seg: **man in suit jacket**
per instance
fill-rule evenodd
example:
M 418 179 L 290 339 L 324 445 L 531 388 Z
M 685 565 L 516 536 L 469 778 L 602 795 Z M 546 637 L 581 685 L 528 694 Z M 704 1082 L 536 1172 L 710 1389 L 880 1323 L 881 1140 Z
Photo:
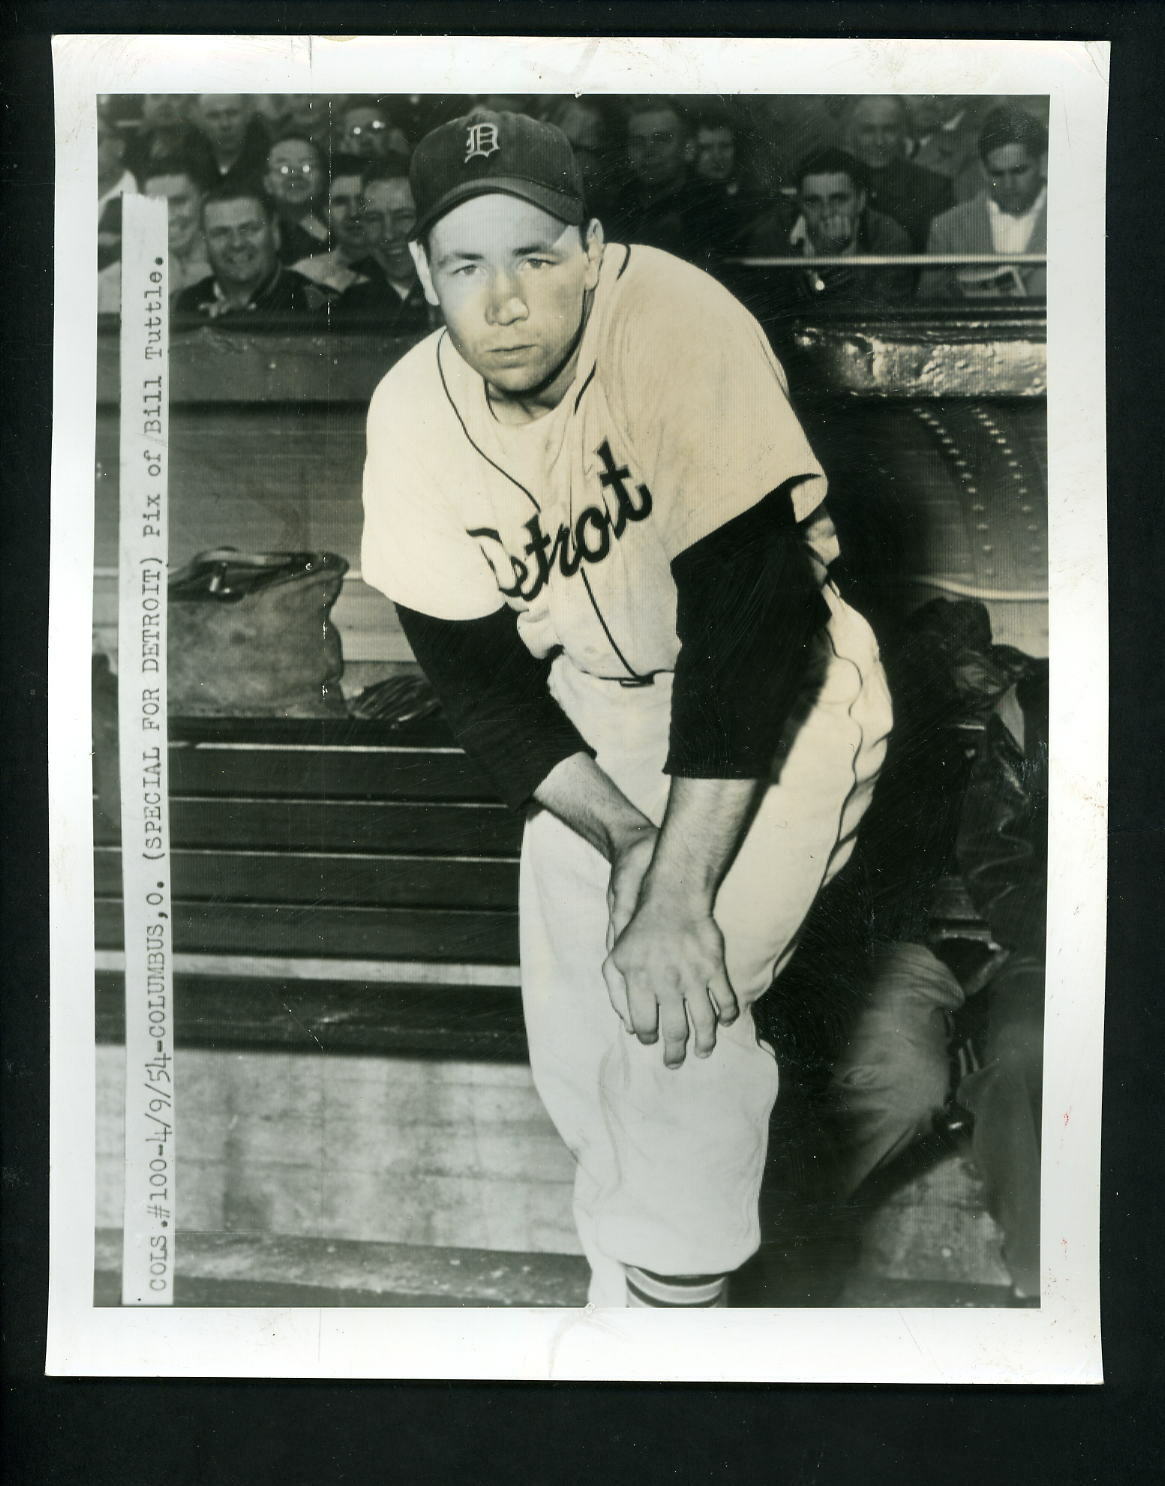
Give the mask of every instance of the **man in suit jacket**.
M 265 171 L 270 140 L 266 126 L 257 113 L 252 95 L 237 94 L 196 94 L 190 116 L 197 132 L 189 143 L 190 160 L 200 175 L 211 182 L 234 187 L 254 187 Z
M 955 198 L 950 180 L 905 158 L 910 121 L 902 96 L 863 96 L 852 106 L 847 123 L 848 148 L 865 169 L 868 204 L 874 210 L 894 219 L 908 232 L 913 252 L 922 252 L 932 220 L 951 206 Z
M 907 102 L 911 119 L 912 147 L 908 158 L 916 165 L 947 177 L 952 183 L 956 204 L 966 201 L 978 194 L 983 184 L 978 155 L 978 139 L 986 113 L 999 101 L 993 98 L 962 95 L 916 95 Z
M 946 266 L 923 272 L 918 296 L 929 299 L 1037 298 L 1046 295 L 1046 266 L 1008 263 L 1005 254 L 1046 252 L 1046 130 L 1028 112 L 1003 106 L 986 116 L 979 138 L 979 155 L 987 185 L 976 197 L 939 216 L 932 225 L 925 250 L 930 253 L 980 253 L 1000 255 L 1000 265 Z

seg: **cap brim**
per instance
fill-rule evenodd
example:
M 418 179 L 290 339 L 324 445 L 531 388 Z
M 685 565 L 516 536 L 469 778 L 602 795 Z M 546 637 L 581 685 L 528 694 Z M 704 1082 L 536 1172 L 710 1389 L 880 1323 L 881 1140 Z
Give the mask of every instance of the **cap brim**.
M 538 183 L 514 177 L 483 177 L 455 187 L 444 196 L 423 216 L 418 219 L 412 234 L 413 241 L 422 238 L 438 220 L 464 201 L 486 194 L 504 194 L 527 201 L 568 225 L 580 226 L 585 219 L 585 205 L 577 196 L 559 192 Z

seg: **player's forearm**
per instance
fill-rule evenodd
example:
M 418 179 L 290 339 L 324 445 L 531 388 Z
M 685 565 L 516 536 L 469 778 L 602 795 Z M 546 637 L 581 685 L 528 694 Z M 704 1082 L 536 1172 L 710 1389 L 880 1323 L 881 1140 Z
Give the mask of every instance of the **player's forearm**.
M 525 809 L 538 783 L 563 760 L 586 749 L 586 743 L 545 688 L 548 662 L 535 659 L 518 638 L 513 612 L 503 608 L 478 620 L 444 621 L 397 604 L 397 612 L 412 649 L 442 701 L 454 735 L 492 781 L 499 795 L 511 808 Z
M 534 799 L 578 833 L 611 862 L 637 840 L 655 831 L 652 822 L 639 811 L 589 755 L 579 752 L 565 759 L 549 772 L 534 791 Z
M 694 912 L 709 913 L 750 815 L 760 783 L 754 780 L 676 778 L 672 781 L 665 818 L 651 866 L 644 882 L 642 901 L 662 901 Z

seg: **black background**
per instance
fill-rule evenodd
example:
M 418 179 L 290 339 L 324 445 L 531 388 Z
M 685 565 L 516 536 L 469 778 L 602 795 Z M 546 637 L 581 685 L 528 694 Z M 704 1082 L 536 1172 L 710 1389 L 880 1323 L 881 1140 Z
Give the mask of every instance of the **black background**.
M 4 341 L 0 411 L 4 503 L 0 537 L 0 646 L 5 747 L 0 776 L 3 1071 L 1 1151 L 3 1210 L 3 1469 L 7 1482 L 107 1486 L 229 1486 L 236 1482 L 769 1482 L 792 1486 L 839 1481 L 1127 1483 L 1160 1480 L 1165 1374 L 1162 1362 L 1161 963 L 1161 647 L 1152 638 L 1162 563 L 1161 341 L 1163 282 L 1161 54 L 1165 53 L 1165 6 L 1151 4 L 694 4 L 424 4 L 120 3 L 26 3 L 6 7 L 0 100 L 0 299 Z M 1112 688 L 1110 919 L 1103 1142 L 1102 1289 L 1106 1385 L 1099 1388 L 525 1385 L 422 1383 L 116 1382 L 43 1378 L 47 1258 L 48 1028 L 48 875 L 45 694 L 52 364 L 53 123 L 50 36 L 53 32 L 223 32 L 456 33 L 1107 38 L 1113 42 L 1109 166 L 1109 462 Z M 807 74 L 802 91 L 829 90 Z M 781 1347 L 779 1316 L 767 1333 Z

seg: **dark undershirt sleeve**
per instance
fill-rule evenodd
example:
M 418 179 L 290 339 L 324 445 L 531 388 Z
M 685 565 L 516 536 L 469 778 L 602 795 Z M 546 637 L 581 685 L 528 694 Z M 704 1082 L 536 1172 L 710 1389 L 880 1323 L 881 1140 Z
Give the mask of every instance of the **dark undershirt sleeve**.
M 828 620 L 829 610 L 820 591 L 820 576 L 795 522 L 789 489 L 784 485 L 677 556 L 671 566 L 677 589 L 677 633 L 682 645 L 675 669 L 668 757 L 664 767 L 668 775 L 699 778 L 761 778 L 767 776 L 784 727 L 809 670 L 810 642 Z
M 518 637 L 515 613 L 506 606 L 483 618 L 470 620 L 439 620 L 397 603 L 397 614 L 415 656 L 441 700 L 455 737 L 487 774 L 500 798 L 514 810 L 527 806 L 540 782 L 563 760 L 579 752 L 594 754 L 546 689 L 550 661 L 535 659 Z

